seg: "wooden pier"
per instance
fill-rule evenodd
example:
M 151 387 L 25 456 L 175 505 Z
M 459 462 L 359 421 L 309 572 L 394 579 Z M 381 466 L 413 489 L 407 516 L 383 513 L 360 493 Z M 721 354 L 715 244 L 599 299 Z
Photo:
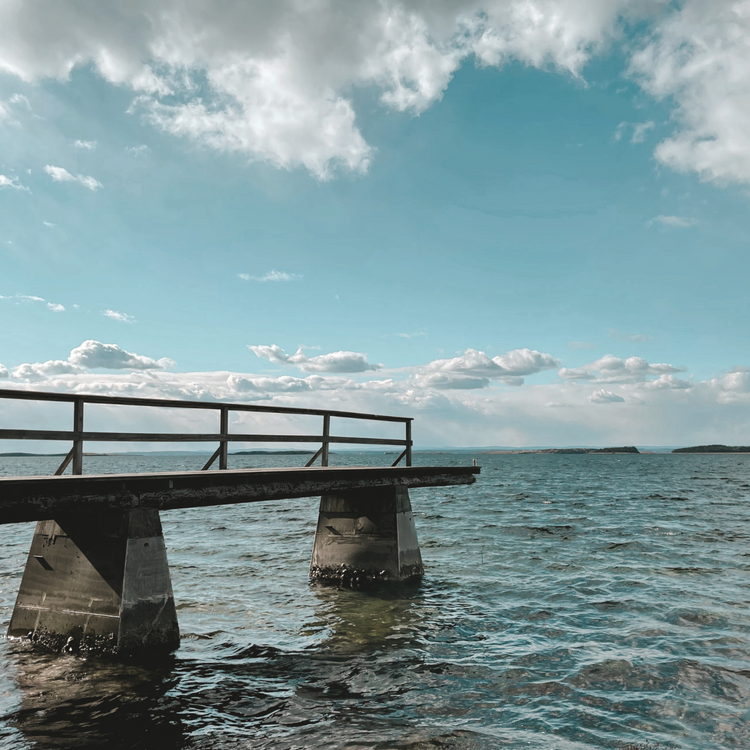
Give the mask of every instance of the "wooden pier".
M 54 476 L 0 477 L 0 523 L 38 521 L 8 633 L 12 637 L 28 638 L 52 649 L 107 651 L 122 653 L 172 650 L 179 645 L 179 632 L 159 512 L 182 508 L 321 497 L 310 570 L 310 578 L 350 586 L 362 586 L 375 582 L 401 581 L 424 574 L 408 490 L 412 488 L 472 484 L 479 467 L 412 467 L 411 418 L 347 412 L 243 404 L 112 397 L 0 390 L 0 399 L 67 402 L 73 405 L 72 431 L 2 428 L 0 439 L 72 441 L 72 447 Z M 160 473 L 83 474 L 84 442 L 212 442 L 220 445 L 201 470 Z M 85 431 L 83 407 L 87 404 L 218 411 L 218 433 L 136 433 Z M 228 469 L 228 443 L 318 443 L 320 447 L 303 468 Z M 229 414 L 233 411 L 322 417 L 321 434 L 229 433 Z M 404 448 L 392 466 L 380 467 L 330 467 L 330 444 L 398 446 Z M 402 423 L 405 438 L 356 437 L 332 434 L 331 421 L 338 419 Z M 73 474 L 62 474 L 69 466 Z

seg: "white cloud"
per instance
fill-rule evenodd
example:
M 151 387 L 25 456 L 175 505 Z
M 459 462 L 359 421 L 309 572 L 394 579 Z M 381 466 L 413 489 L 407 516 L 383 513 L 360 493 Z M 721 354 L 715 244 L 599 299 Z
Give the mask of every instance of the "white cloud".
M 0 101 L 0 123 L 4 122 L 4 121 L 14 125 L 19 125 L 19 122 L 13 118 L 13 114 L 12 110 L 20 105 L 23 108 L 30 110 L 31 108 L 29 100 L 25 96 L 15 93 L 7 101 Z
M 156 360 L 124 350 L 115 344 L 106 344 L 93 340 L 87 340 L 71 351 L 68 362 L 75 366 L 87 369 L 98 368 L 111 369 L 156 370 L 169 368 L 174 366 L 174 362 L 167 358 Z
M 595 380 L 595 374 L 585 367 L 573 368 L 567 368 L 563 367 L 558 372 L 558 376 L 564 380 L 576 381 L 587 380 Z
M 76 140 L 73 145 L 77 148 L 85 150 L 91 150 L 95 149 L 97 145 L 98 145 L 96 141 Z
M 637 123 L 634 125 L 633 134 L 631 138 L 631 143 L 640 143 L 644 142 L 647 132 L 655 127 L 655 123 L 652 121 L 641 123 Z
M 589 400 L 593 403 L 605 404 L 608 403 L 621 403 L 626 402 L 624 398 L 610 391 L 602 390 L 604 389 L 595 391 L 590 395 Z
M 132 156 L 137 157 L 143 156 L 149 152 L 150 148 L 144 144 L 140 144 L 142 145 L 128 147 L 124 150 L 129 154 Z
M 238 274 L 239 278 L 246 281 L 267 282 L 273 282 L 290 281 L 303 278 L 301 277 L 303 276 L 280 271 L 272 270 L 260 276 L 255 276 L 245 273 Z
M 102 314 L 106 317 L 121 322 L 130 323 L 135 322 L 135 318 L 131 315 L 109 309 L 102 311 Z
M 498 381 L 508 385 L 519 386 L 524 383 L 524 377 L 545 370 L 557 368 L 561 363 L 551 355 L 527 348 L 510 351 L 503 355 L 491 358 L 484 352 L 470 348 L 456 358 L 436 360 L 420 368 L 415 368 L 414 377 L 419 386 L 443 389 L 471 389 L 484 388 L 490 385 L 491 381 Z
M 20 365 L 12 369 L 12 377 L 19 380 L 34 381 L 44 380 L 50 377 L 65 374 L 73 374 L 81 372 L 81 368 L 74 365 L 69 362 L 60 360 L 52 360 L 42 363 L 32 363 Z
M 71 351 L 67 360 L 51 360 L 39 363 L 25 363 L 13 368 L 11 374 L 14 379 L 33 382 L 59 378 L 66 375 L 80 377 L 90 370 L 97 369 L 142 371 L 163 370 L 174 366 L 174 362 L 166 358 L 156 360 L 126 351 L 114 344 L 105 344 L 92 340 L 87 340 Z
M 74 182 L 82 185 L 90 190 L 94 191 L 101 188 L 102 184 L 97 180 L 91 176 L 79 175 L 73 175 L 64 168 L 50 165 L 44 167 L 45 172 L 55 181 L 62 182 Z
M 396 333 L 395 336 L 399 338 L 410 339 L 419 337 L 423 337 L 427 336 L 427 333 L 423 331 L 424 332 L 410 333 Z
M 632 58 L 631 69 L 645 90 L 658 99 L 669 99 L 676 104 L 674 118 L 678 125 L 674 134 L 660 143 L 654 153 L 660 162 L 679 171 L 695 171 L 704 179 L 724 183 L 750 183 L 750 0 L 688 0 L 659 20 L 650 39 Z
M 671 374 L 666 374 L 662 373 L 656 380 L 645 382 L 642 387 L 649 389 L 657 389 L 661 390 L 666 389 L 679 390 L 691 388 L 694 384 L 689 381 L 676 378 Z
M 415 417 L 415 437 L 419 446 L 544 445 L 685 445 L 711 443 L 744 444 L 750 428 L 750 368 L 742 365 L 706 381 L 680 380 L 661 365 L 648 365 L 656 373 L 645 379 L 633 378 L 613 384 L 567 380 L 513 388 L 465 387 L 435 387 L 427 382 L 421 383 L 414 374 L 424 366 L 395 371 L 383 379 L 379 373 L 361 374 L 356 378 L 326 373 L 312 373 L 299 377 L 218 371 L 198 372 L 176 372 L 163 369 L 168 360 L 155 360 L 96 342 L 85 342 L 66 360 L 51 360 L 14 369 L 13 387 L 77 393 L 192 399 L 346 410 Z M 247 422 L 237 423 L 237 430 L 294 433 L 302 423 L 275 421 L 275 417 L 253 415 Z M 199 429 L 179 421 L 183 417 L 153 417 L 178 420 L 163 425 L 163 432 Z M 454 378 L 481 379 L 481 376 L 453 371 Z M 369 436 L 372 425 L 363 422 L 356 433 Z M 645 366 L 631 361 L 631 369 L 643 372 Z M 154 430 L 154 424 L 144 425 L 143 431 Z
M 255 353 L 257 357 L 268 360 L 276 364 L 293 365 L 306 372 L 347 373 L 354 373 L 370 371 L 380 369 L 381 365 L 369 363 L 366 354 L 348 351 L 339 351 L 312 357 L 307 357 L 301 347 L 293 355 L 287 355 L 278 345 L 249 345 L 248 348 Z
M 624 121 L 619 123 L 614 132 L 614 141 L 620 141 L 631 126 L 633 131 L 630 140 L 632 144 L 644 143 L 647 132 L 655 127 L 655 123 L 651 121 L 640 123 L 631 123 Z
M 43 225 L 49 228 L 53 228 L 57 226 L 56 224 L 47 221 L 43 221 Z
M 355 381 L 342 378 L 322 377 L 318 375 L 314 375 L 303 378 L 296 378 L 288 376 L 272 377 L 244 377 L 237 374 L 230 374 L 227 379 L 227 385 L 238 393 L 245 394 L 251 393 L 255 397 L 268 397 L 269 394 L 310 392 L 322 390 L 353 390 L 361 387 Z
M 271 3 L 226 2 L 219 13 L 211 0 L 176 3 L 171 0 L 141 0 L 103 7 L 94 15 L 71 0 L 61 0 L 41 11 L 33 2 L 0 6 L 0 70 L 28 81 L 50 76 L 66 80 L 74 68 L 92 65 L 105 80 L 138 93 L 130 112 L 139 113 L 160 129 L 221 151 L 238 153 L 284 168 L 302 166 L 322 180 L 339 170 L 366 172 L 374 152 L 359 130 L 353 105 L 353 89 L 376 88 L 385 107 L 419 114 L 441 99 L 455 72 L 466 60 L 498 68 L 513 61 L 579 78 L 587 62 L 621 36 L 623 23 L 652 20 L 665 6 L 657 0 L 458 0 L 436 3 L 406 0 L 377 3 L 343 0 L 315 3 L 281 0 Z
M 30 192 L 29 188 L 19 183 L 17 176 L 12 178 L 2 174 L 0 174 L 0 189 L 6 188 L 10 188 L 27 192 Z
M 633 356 L 623 359 L 610 355 L 605 355 L 596 361 L 578 368 L 561 368 L 558 373 L 561 379 L 569 381 L 591 381 L 599 383 L 645 383 L 650 376 L 662 376 L 685 371 L 685 367 L 678 367 L 664 363 L 648 363 L 645 359 Z M 670 381 L 661 381 L 665 383 Z
M 6 296 L 0 295 L 0 300 L 14 301 L 18 304 L 39 303 L 43 303 L 50 310 L 54 312 L 65 312 L 65 307 L 61 304 L 48 301 L 40 297 L 32 295 L 28 295 L 16 294 L 17 295 Z
M 686 228 L 698 225 L 697 220 L 689 218 L 669 215 L 658 215 L 649 221 L 646 225 L 650 226 L 657 222 L 665 226 L 677 228 Z
M 0 379 L 5 379 L 9 377 L 9 372 L 7 368 L 4 365 L 0 364 Z

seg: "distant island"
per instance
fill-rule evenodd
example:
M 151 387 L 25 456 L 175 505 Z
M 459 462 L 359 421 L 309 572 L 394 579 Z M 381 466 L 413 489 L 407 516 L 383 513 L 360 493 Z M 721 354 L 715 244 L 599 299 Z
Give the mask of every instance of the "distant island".
M 18 452 L 1 452 L 0 457 L 65 457 L 67 453 L 40 453 Z M 88 453 L 84 452 L 83 457 L 105 456 L 107 457 L 117 455 L 125 455 L 123 454 L 93 453 Z
M 640 454 L 640 451 L 634 446 L 628 446 L 624 447 L 608 447 L 599 449 L 587 448 L 561 448 L 520 450 L 512 450 L 492 451 L 487 453 L 494 454 L 569 454 L 573 455 L 596 454 Z
M 42 454 L 23 452 L 4 452 L 0 453 L 0 457 L 49 457 L 47 456 L 60 457 L 68 455 L 64 453 L 46 454 Z
M 672 453 L 750 453 L 750 446 L 731 446 L 716 444 L 673 449 Z
M 250 450 L 246 451 L 240 451 L 229 454 L 232 455 L 239 456 L 256 455 L 312 455 L 313 451 L 297 450 L 280 450 L 276 451 L 268 450 Z

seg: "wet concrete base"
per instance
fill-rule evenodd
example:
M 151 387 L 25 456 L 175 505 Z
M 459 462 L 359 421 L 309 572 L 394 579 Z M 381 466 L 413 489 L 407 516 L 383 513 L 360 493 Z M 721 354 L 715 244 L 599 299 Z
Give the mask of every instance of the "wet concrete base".
M 159 514 L 155 509 L 138 508 L 130 510 L 70 517 L 38 522 L 8 632 L 8 636 L 28 639 L 33 643 L 54 651 L 126 654 L 149 652 L 169 652 L 179 646 L 179 632 Z
M 405 487 L 386 486 L 335 495 L 323 495 L 321 502 L 309 576 L 314 580 L 350 587 L 362 587 L 389 581 L 402 581 L 421 577 L 424 571 L 408 491 Z

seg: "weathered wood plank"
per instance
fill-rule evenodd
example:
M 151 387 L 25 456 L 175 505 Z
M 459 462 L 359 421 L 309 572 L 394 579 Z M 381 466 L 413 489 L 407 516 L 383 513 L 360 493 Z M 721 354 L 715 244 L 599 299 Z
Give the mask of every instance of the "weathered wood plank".
M 30 521 L 143 507 L 164 510 L 320 496 L 377 487 L 398 486 L 409 488 L 473 484 L 480 467 L 310 467 L 306 468 L 254 469 L 158 473 L 0 478 L 0 523 Z

